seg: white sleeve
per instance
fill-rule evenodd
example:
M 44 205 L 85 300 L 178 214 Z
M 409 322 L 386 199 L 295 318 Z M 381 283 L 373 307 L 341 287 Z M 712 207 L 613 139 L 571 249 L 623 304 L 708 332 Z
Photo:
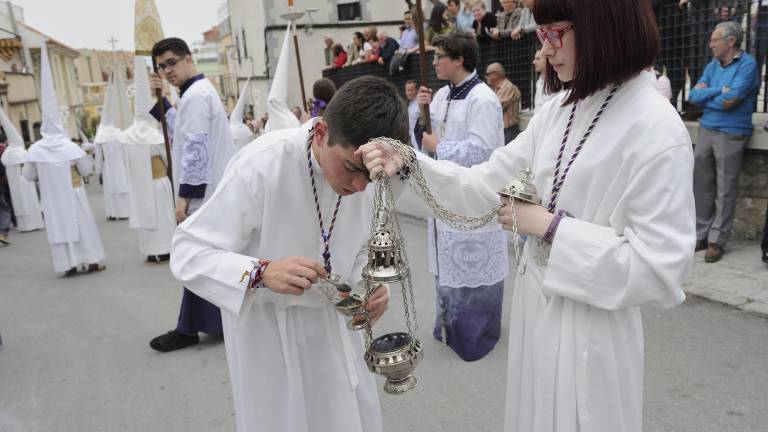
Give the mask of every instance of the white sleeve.
M 695 240 L 695 216 L 692 186 L 692 152 L 688 146 L 671 147 L 647 163 L 634 177 L 610 217 L 611 226 L 603 226 L 574 218 L 566 218 L 560 223 L 553 242 L 543 287 L 545 294 L 557 295 L 604 309 L 612 310 L 647 304 L 663 307 L 673 307 L 685 299 L 682 286 L 692 263 Z
M 80 158 L 75 161 L 78 170 L 81 176 L 86 177 L 93 173 L 93 168 L 94 164 L 93 160 L 90 156 L 86 155 L 86 156 Z
M 480 100 L 476 105 L 468 108 L 472 114 L 471 118 L 468 124 L 467 138 L 463 140 L 441 140 L 437 147 L 437 155 L 439 160 L 449 160 L 463 166 L 469 167 L 486 161 L 494 150 L 499 147 L 499 143 L 492 140 L 494 133 L 503 122 L 501 106 L 497 100 Z
M 175 277 L 193 292 L 231 314 L 237 316 L 248 294 L 247 289 L 248 277 L 243 275 L 253 270 L 255 258 L 242 253 L 245 249 L 256 231 L 260 229 L 263 206 L 261 202 L 263 181 L 246 181 L 236 167 L 227 172 L 211 198 L 191 216 L 177 227 L 172 243 L 170 267 Z
M 22 175 L 27 181 L 34 182 L 37 180 L 38 176 L 36 167 L 36 163 L 32 162 L 25 162 L 22 168 Z

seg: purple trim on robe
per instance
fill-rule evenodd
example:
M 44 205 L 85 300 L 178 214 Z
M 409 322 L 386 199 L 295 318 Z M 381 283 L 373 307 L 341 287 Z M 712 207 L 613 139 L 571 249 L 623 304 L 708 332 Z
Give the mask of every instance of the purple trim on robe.
M 503 301 L 504 280 L 495 284 L 471 288 L 454 288 L 437 285 L 436 320 L 433 335 L 438 341 L 442 341 L 442 327 L 445 326 L 448 346 L 465 361 L 474 361 L 480 359 L 489 353 L 500 339 L 501 331 L 501 317 Z
M 196 335 L 199 331 L 214 336 L 222 336 L 223 332 L 220 308 L 216 306 L 185 288 L 184 289 L 176 330 L 183 334 L 190 335 Z
M 153 107 L 149 112 L 159 123 L 162 119 L 162 117 L 160 113 L 160 107 L 159 103 L 155 103 Z M 165 108 L 165 112 L 168 113 L 169 110 L 173 107 L 171 103 L 166 99 L 168 98 L 163 97 L 162 101 Z
M 205 197 L 205 193 L 207 184 L 204 183 L 199 185 L 179 184 L 179 191 L 178 195 L 182 198 L 193 199 L 202 199 Z
M 189 87 L 196 82 L 205 78 L 204 74 L 199 74 L 192 77 L 183 83 L 179 88 L 179 98 L 181 99 L 186 91 L 190 88 Z

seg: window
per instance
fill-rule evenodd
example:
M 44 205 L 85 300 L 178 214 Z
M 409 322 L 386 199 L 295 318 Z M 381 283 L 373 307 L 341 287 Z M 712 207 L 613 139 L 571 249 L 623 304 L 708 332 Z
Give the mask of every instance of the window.
M 355 1 L 337 5 L 338 15 L 338 21 L 345 21 L 362 20 L 361 7 L 359 1 Z

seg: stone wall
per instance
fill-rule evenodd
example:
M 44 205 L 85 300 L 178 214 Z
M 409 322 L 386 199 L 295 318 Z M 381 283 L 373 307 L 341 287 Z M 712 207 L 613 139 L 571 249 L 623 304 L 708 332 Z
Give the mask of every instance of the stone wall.
M 739 199 L 733 231 L 733 238 L 760 239 L 762 234 L 768 203 L 768 150 L 748 148 L 745 152 L 739 183 Z

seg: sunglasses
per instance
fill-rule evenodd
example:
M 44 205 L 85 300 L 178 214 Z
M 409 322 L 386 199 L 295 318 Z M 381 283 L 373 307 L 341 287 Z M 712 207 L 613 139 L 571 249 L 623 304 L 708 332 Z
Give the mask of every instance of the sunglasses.
M 542 45 L 548 41 L 550 45 L 554 48 L 563 48 L 563 43 L 562 38 L 564 34 L 571 30 L 576 26 L 573 25 L 557 29 L 557 28 L 548 29 L 540 28 L 536 29 L 536 34 Z

